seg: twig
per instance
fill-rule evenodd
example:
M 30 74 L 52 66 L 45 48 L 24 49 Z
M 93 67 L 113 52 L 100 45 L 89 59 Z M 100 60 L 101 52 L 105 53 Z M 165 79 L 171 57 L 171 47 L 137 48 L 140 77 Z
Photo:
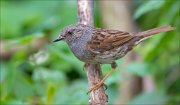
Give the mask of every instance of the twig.
M 79 23 L 87 25 L 87 24 L 92 26 L 94 25 L 93 22 L 94 24 L 93 15 L 93 0 L 78 0 L 78 23 Z M 92 88 L 96 83 L 100 82 L 102 77 L 102 73 L 100 67 L 100 65 L 98 64 L 85 64 L 85 68 L 87 73 L 88 82 L 89 84 L 89 88 Z M 98 90 L 94 91 L 93 90 L 90 94 L 89 104 L 92 105 L 106 105 L 107 101 L 107 95 L 106 95 L 104 90 L 103 87 L 100 87 Z

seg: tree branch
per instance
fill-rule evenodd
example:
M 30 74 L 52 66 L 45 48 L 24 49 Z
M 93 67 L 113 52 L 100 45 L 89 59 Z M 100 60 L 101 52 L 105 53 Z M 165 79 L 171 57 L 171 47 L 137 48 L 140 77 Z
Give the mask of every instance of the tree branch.
M 14 43 L 13 41 L 0 40 L 0 59 L 3 60 L 8 60 L 15 54 L 19 51 L 23 51 L 28 55 L 29 55 L 33 53 L 44 46 L 46 44 L 49 42 L 50 42 L 50 41 L 49 37 L 45 36 L 40 38 L 35 39 L 31 42 L 23 45 L 21 44 Z
M 94 21 L 93 18 L 93 0 L 78 0 L 78 23 L 79 23 L 87 25 L 87 24 L 93 26 Z M 100 82 L 102 77 L 102 73 L 100 67 L 100 65 L 98 64 L 87 64 L 86 62 L 85 66 L 85 70 L 86 68 L 87 75 L 89 86 L 89 88 L 92 88 L 96 83 Z M 90 99 L 89 101 L 90 105 L 95 105 L 99 104 L 101 105 L 105 105 L 107 101 L 107 95 L 106 95 L 104 90 L 103 87 L 100 87 L 98 90 L 94 91 L 93 90 L 90 94 Z

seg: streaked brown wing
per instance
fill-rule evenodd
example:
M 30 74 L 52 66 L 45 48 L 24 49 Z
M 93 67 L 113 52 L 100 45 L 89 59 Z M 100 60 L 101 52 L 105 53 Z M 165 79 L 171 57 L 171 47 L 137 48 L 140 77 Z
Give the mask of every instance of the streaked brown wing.
M 110 50 L 116 47 L 120 46 L 126 42 L 133 38 L 133 35 L 129 34 L 131 33 L 125 32 L 124 32 L 116 30 L 109 30 L 96 28 L 96 29 L 93 30 L 93 35 L 92 40 L 88 42 L 87 47 L 93 52 L 102 52 Z

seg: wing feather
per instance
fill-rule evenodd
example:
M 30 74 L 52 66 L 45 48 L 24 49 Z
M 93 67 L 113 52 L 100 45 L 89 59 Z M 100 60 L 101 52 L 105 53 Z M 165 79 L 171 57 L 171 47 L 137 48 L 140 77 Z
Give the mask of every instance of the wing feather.
M 93 30 L 93 35 L 91 41 L 89 41 L 87 45 L 89 49 L 93 52 L 102 52 L 110 50 L 115 48 L 116 47 L 120 46 L 132 39 L 134 36 L 127 32 L 120 31 L 116 30 L 109 30 L 97 28 Z

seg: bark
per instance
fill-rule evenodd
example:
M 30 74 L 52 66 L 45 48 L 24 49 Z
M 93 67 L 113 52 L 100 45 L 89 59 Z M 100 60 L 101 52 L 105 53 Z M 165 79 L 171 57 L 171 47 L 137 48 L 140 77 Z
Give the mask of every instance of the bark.
M 93 15 L 93 0 L 78 0 L 78 23 L 84 24 L 87 25 L 87 24 L 92 26 L 94 25 L 93 22 L 94 24 Z M 102 74 L 101 69 L 99 64 L 85 64 L 85 66 L 84 66 L 86 70 L 87 74 L 88 81 L 89 85 L 89 89 L 93 87 L 96 83 L 100 82 L 102 78 Z M 93 90 L 90 94 L 89 104 L 92 105 L 106 105 L 107 101 L 107 95 L 106 95 L 104 90 L 103 87 L 100 87 L 98 90 L 94 91 Z

